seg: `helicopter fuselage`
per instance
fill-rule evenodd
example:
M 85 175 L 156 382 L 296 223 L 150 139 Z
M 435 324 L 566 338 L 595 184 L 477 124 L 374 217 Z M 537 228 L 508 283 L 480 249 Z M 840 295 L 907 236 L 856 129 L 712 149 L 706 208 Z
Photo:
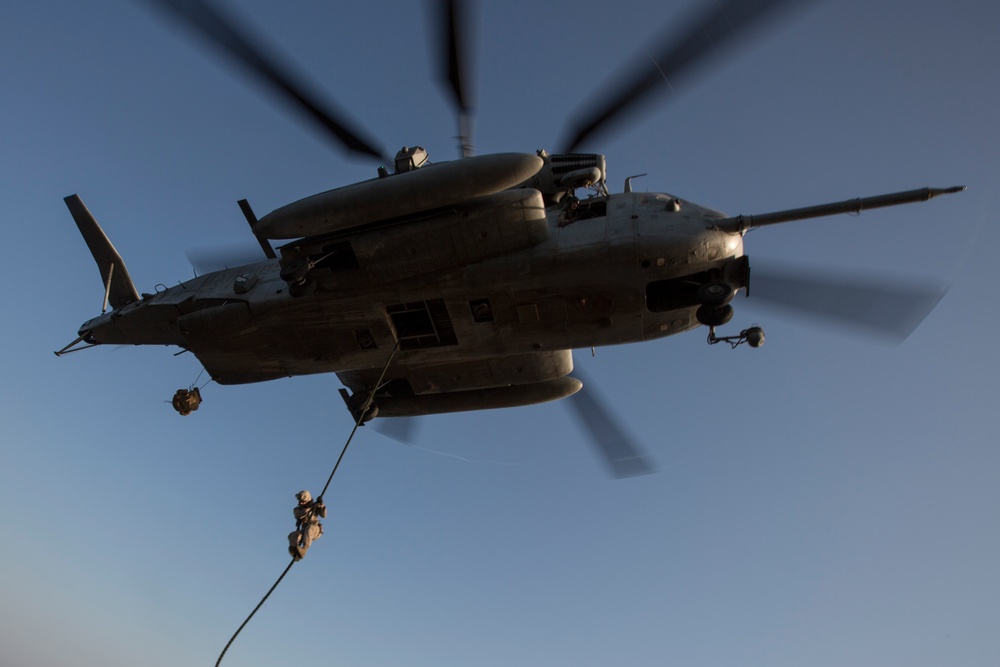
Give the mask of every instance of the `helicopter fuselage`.
M 400 350 L 395 365 L 435 370 L 411 390 L 445 392 L 499 384 L 496 377 L 476 383 L 458 369 L 472 362 L 645 341 L 697 328 L 698 287 L 714 278 L 738 289 L 746 286 L 748 274 L 740 232 L 718 230 L 715 222 L 726 216 L 665 194 L 625 193 L 585 199 L 574 212 L 551 206 L 533 218 L 503 225 L 461 210 L 290 244 L 281 251 L 320 258 L 310 276 L 317 284 L 309 294 L 293 298 L 275 260 L 209 273 L 161 291 L 82 324 L 80 333 L 96 343 L 182 346 L 195 354 L 219 384 L 238 384 L 313 373 L 365 371 L 382 367 L 398 340 Z M 552 379 L 573 369 L 523 371 L 520 384 Z M 528 207 L 541 199 L 534 190 L 517 191 Z

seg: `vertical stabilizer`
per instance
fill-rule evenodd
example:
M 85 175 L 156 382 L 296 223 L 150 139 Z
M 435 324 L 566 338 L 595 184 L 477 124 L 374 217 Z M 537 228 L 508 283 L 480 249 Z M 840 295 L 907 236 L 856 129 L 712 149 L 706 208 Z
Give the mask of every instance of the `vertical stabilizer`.
M 109 303 L 116 309 L 140 300 L 138 294 L 121 257 L 78 195 L 74 194 L 64 199 L 99 268 L 105 288 L 105 311 Z

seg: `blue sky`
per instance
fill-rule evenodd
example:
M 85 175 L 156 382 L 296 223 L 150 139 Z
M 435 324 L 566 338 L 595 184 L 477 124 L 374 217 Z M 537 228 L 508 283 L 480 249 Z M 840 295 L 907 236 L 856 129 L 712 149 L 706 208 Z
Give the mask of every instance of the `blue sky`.
M 577 361 L 659 464 L 659 474 L 621 481 L 607 479 L 564 405 L 424 419 L 416 448 L 361 430 L 330 489 L 327 534 L 290 574 L 229 651 L 224 664 L 528 665 L 993 665 L 999 652 L 1000 460 L 995 429 L 998 360 L 995 258 L 1000 160 L 999 9 L 995 3 L 841 0 L 796 13 L 618 134 L 594 139 L 587 148 L 607 154 L 612 191 L 630 174 L 648 173 L 635 187 L 668 192 L 729 213 L 757 213 L 918 187 L 968 185 L 968 192 L 928 203 L 761 229 L 745 240 L 754 265 L 784 259 L 844 272 L 947 283 L 952 289 L 919 330 L 897 347 L 740 300 L 733 326 L 761 323 L 769 338 L 761 350 L 707 347 L 701 331 L 644 345 L 577 351 Z M 61 198 L 79 192 L 120 251 L 140 292 L 190 277 L 185 251 L 252 240 L 235 202 L 246 196 L 259 215 L 306 195 L 373 176 L 371 164 L 346 158 L 229 64 L 139 2 L 39 0 L 0 7 L 0 190 L 6 221 L 4 384 L 0 404 L 0 638 L 5 665 L 213 664 L 227 639 L 283 569 L 295 491 L 321 488 L 351 427 L 331 375 L 237 387 L 208 386 L 202 410 L 182 420 L 163 402 L 199 375 L 197 359 L 166 348 L 98 349 L 60 359 L 53 356 L 101 306 L 101 280 Z M 566 117 L 653 36 L 695 2 L 508 2 L 481 9 L 477 152 L 554 149 Z M 452 116 L 432 77 L 422 3 L 273 3 L 245 0 L 241 14 L 388 147 L 421 144 L 439 161 L 456 156 Z

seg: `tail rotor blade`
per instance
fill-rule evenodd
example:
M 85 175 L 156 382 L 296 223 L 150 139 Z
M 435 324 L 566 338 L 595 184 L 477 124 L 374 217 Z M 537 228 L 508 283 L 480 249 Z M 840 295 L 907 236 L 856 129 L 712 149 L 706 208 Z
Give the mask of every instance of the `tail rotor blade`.
M 234 19 L 206 0 L 149 0 L 154 4 L 180 21 L 258 76 L 283 98 L 320 126 L 328 136 L 349 151 L 383 160 L 385 152 L 378 148 L 347 120 L 344 113 L 337 111 L 297 75 L 288 64 L 282 64 L 275 54 L 267 52 L 259 39 L 253 38 L 249 30 L 239 26 Z

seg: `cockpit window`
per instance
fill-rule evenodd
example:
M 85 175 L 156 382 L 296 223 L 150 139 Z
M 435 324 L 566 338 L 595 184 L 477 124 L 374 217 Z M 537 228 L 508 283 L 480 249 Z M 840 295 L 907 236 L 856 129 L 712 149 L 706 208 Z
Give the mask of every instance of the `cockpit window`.
M 558 226 L 563 227 L 578 221 L 607 216 L 607 200 L 602 197 L 590 199 L 582 201 L 571 196 L 564 199 L 559 218 Z

